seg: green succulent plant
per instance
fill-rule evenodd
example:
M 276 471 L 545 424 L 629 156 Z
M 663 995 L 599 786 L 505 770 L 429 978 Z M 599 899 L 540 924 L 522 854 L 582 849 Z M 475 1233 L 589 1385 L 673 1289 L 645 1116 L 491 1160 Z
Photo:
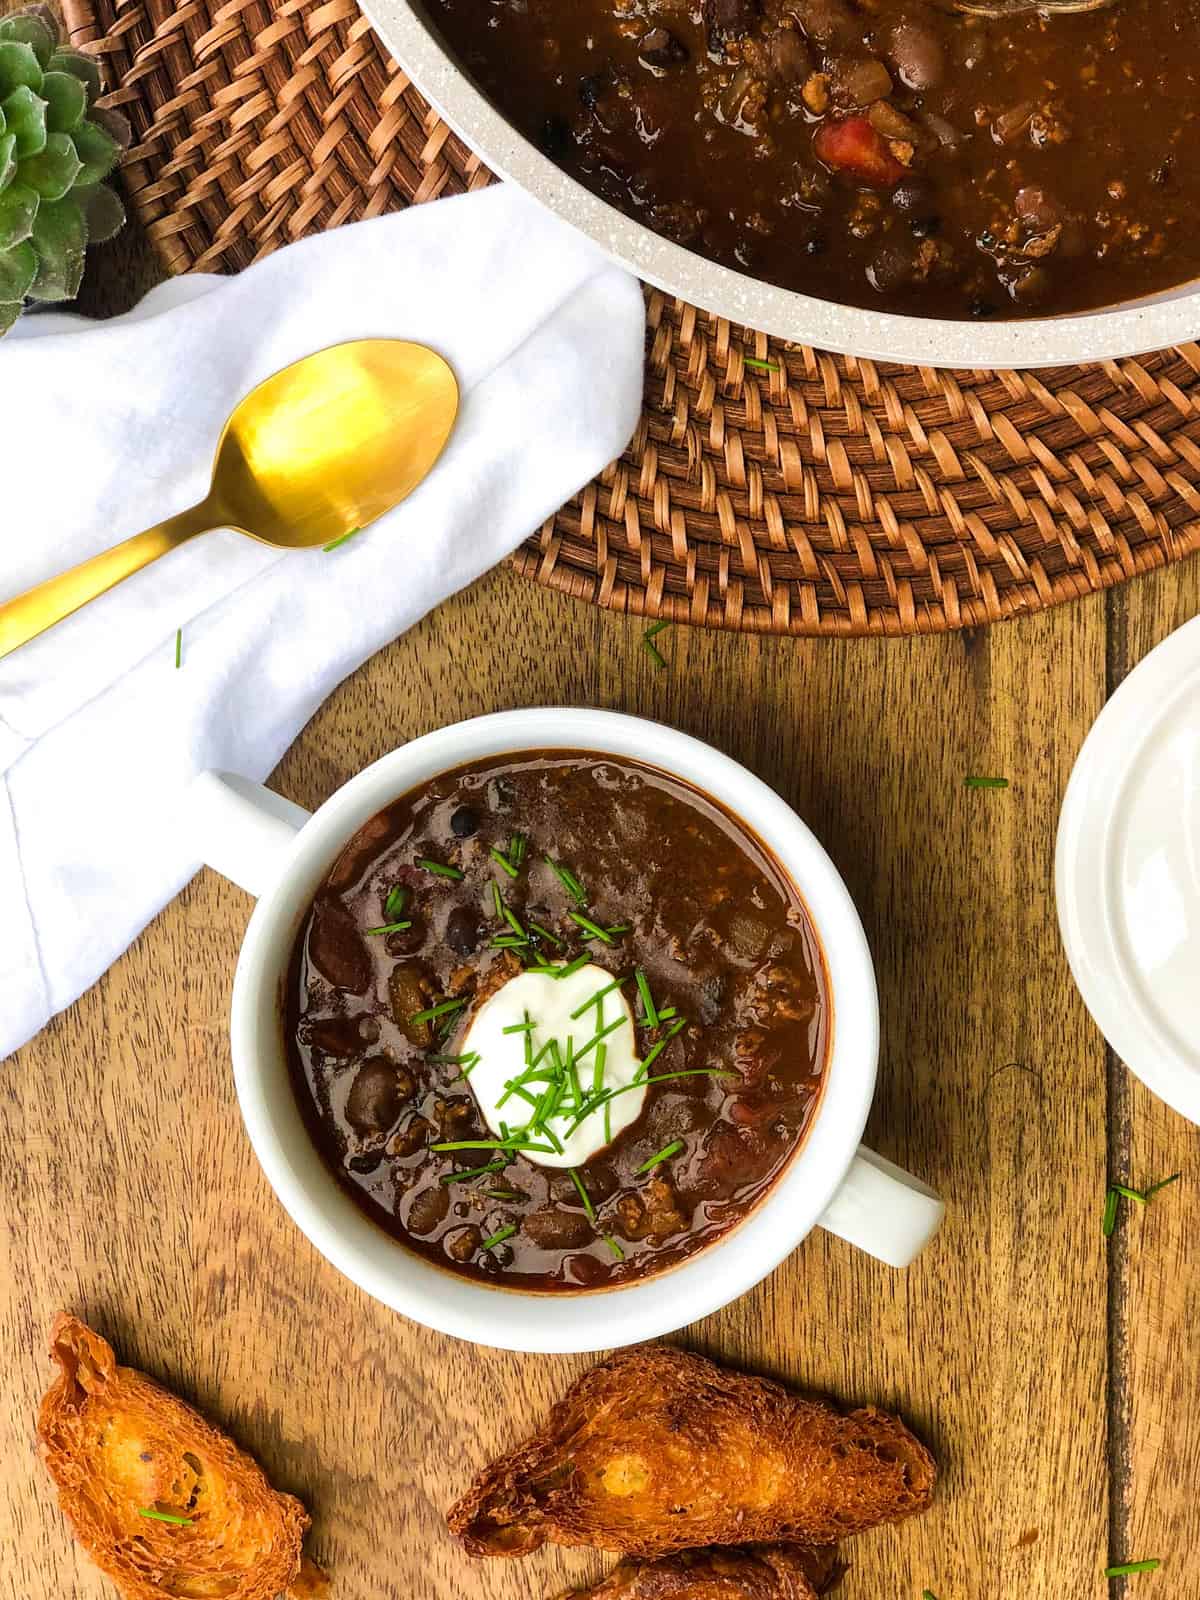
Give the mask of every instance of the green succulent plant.
M 121 200 L 102 181 L 113 169 L 130 136 L 125 119 L 94 104 L 102 86 L 96 61 L 61 45 L 57 21 L 47 6 L 37 5 L 0 19 L 0 335 L 12 326 L 27 301 L 59 301 L 73 298 L 79 290 L 87 244 L 111 238 L 125 221 Z

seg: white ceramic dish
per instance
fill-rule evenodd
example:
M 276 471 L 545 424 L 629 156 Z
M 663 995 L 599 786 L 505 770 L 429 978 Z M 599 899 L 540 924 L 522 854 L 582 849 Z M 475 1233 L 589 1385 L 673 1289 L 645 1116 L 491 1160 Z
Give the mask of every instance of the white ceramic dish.
M 313 815 L 245 779 L 203 773 L 194 789 L 193 824 L 202 857 L 260 898 L 248 925 L 234 983 L 231 1029 L 235 1081 L 247 1132 L 266 1175 L 292 1219 L 335 1266 L 374 1297 L 430 1327 L 478 1343 L 530 1352 L 588 1351 L 616 1347 L 672 1331 L 727 1304 L 771 1272 L 818 1223 L 896 1266 L 908 1263 L 938 1228 L 944 1207 L 930 1189 L 859 1145 L 875 1085 L 878 1021 L 874 975 L 865 936 L 848 892 L 816 838 L 774 792 L 734 762 L 694 739 L 657 724 L 602 711 L 543 708 L 487 716 L 429 734 L 379 760 L 340 789 Z M 312 896 L 347 839 L 384 806 L 423 781 L 466 762 L 524 749 L 581 748 L 651 762 L 696 785 L 745 820 L 770 847 L 808 904 L 825 953 L 835 1022 L 825 1087 L 808 1139 L 766 1198 L 731 1235 L 668 1272 L 625 1287 L 580 1294 L 529 1294 L 499 1289 L 441 1270 L 390 1238 L 359 1210 L 327 1171 L 309 1139 L 290 1087 L 282 1037 L 281 995 L 291 948 Z
M 1200 618 L 1196 618 L 1172 634 L 1139 664 L 1105 706 L 1083 745 L 1064 798 L 1057 839 L 1056 888 L 1060 926 L 1071 969 L 1091 1014 L 1126 1065 L 1166 1102 L 1192 1121 L 1200 1124 Z
M 563 173 L 508 123 L 457 65 L 430 26 L 420 0 L 365 0 L 363 7 L 385 45 L 446 120 L 491 167 L 588 235 L 606 252 L 642 278 L 709 311 L 771 334 L 833 351 L 924 366 L 1030 368 L 1100 360 L 1154 350 L 1192 339 L 1200 329 L 1200 281 L 1110 310 L 1023 321 L 969 322 L 909 317 L 849 307 L 778 288 L 708 260 L 669 241 L 622 214 Z

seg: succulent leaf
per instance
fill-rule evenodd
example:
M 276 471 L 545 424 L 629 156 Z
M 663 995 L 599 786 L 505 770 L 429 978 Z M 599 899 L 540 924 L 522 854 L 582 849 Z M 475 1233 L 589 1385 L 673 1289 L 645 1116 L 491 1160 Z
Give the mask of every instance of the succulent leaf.
M 129 121 L 122 113 L 111 108 L 95 105 L 88 111 L 88 120 L 100 127 L 110 134 L 122 151 L 129 147 L 132 137 L 132 130 Z
M 126 118 L 94 103 L 101 91 L 100 70 L 94 57 L 60 46 L 59 22 L 46 4 L 35 4 L 0 20 L 0 336 L 13 325 L 26 302 L 70 299 L 79 291 L 88 243 L 112 237 L 124 222 L 123 202 L 101 180 L 112 170 L 131 136 Z
M 30 298 L 46 301 L 71 299 L 78 293 L 83 271 L 87 234 L 82 208 L 72 195 L 54 202 L 43 201 L 39 206 L 31 241 L 37 257 L 37 273 L 28 291 Z
M 32 48 L 40 66 L 45 68 L 57 44 L 57 32 L 50 27 L 43 17 L 32 12 L 24 12 L 0 19 L 0 41 L 11 40 L 26 43 Z
M 49 71 L 44 75 L 41 94 L 47 105 L 47 127 L 50 132 L 71 133 L 82 121 L 87 103 L 86 88 L 80 79 L 66 72 Z
M 33 49 L 29 44 L 18 40 L 0 40 L 0 97 L 6 96 L 16 89 L 26 87 L 35 91 L 40 90 L 43 76 L 43 70 Z
M 20 169 L 21 177 L 46 201 L 58 201 L 68 194 L 84 169 L 70 134 L 52 133 L 47 136 L 46 147 L 41 153 L 22 162 Z
M 5 116 L 8 132 L 15 136 L 17 157 L 22 160 L 40 153 L 45 147 L 47 135 L 47 110 L 45 102 L 28 86 L 21 86 L 9 93 L 0 104 Z
M 36 191 L 21 183 L 13 183 L 0 196 L 0 264 L 4 253 L 20 245 L 30 238 L 41 198 Z
M 28 240 L 0 254 L 0 303 L 20 302 L 29 292 L 37 272 L 38 260 L 33 246 Z
M 72 193 L 83 208 L 89 245 L 107 242 L 117 234 L 126 220 L 125 208 L 121 200 L 114 190 L 102 183 L 83 188 L 77 187 Z M 0 211 L 2 211 L 4 197 L 0 195 Z
M 94 123 L 84 120 L 70 135 L 82 168 L 75 176 L 73 182 L 85 186 L 97 183 L 111 172 L 120 154 L 119 146 L 109 133 Z
M 75 51 L 67 50 L 57 50 L 48 63 L 47 71 L 62 71 L 70 73 L 83 81 L 87 90 L 89 104 L 101 94 L 101 80 L 99 67 L 94 58 Z

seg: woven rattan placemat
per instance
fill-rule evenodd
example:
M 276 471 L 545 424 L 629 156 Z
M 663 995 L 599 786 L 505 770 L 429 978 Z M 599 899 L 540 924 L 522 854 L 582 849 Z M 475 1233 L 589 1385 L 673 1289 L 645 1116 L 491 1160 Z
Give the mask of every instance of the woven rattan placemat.
M 911 633 L 985 623 L 1053 605 L 1178 559 L 1200 547 L 1200 349 L 1194 344 L 1133 360 L 1037 373 L 958 373 L 888 366 L 779 343 L 649 291 L 646 396 L 640 427 L 624 456 L 556 515 L 513 558 L 522 573 L 583 598 L 646 615 L 751 630 L 817 634 Z M 349 0 L 63 0 L 72 39 L 103 58 L 112 103 L 132 119 L 135 139 L 123 171 L 131 202 L 169 270 L 234 270 L 307 233 L 486 184 L 491 176 L 410 85 Z M 777 365 L 775 372 L 744 366 L 745 355 Z

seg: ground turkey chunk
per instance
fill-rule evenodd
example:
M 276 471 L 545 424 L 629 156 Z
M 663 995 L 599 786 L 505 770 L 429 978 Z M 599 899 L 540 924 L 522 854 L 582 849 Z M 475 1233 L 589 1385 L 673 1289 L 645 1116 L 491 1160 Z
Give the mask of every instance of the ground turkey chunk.
M 661 1176 L 651 1179 L 640 1193 L 623 1195 L 616 1205 L 620 1225 L 619 1230 L 624 1237 L 632 1240 L 649 1239 L 659 1242 L 685 1230 L 688 1225 L 688 1217 L 683 1211 L 669 1181 Z

